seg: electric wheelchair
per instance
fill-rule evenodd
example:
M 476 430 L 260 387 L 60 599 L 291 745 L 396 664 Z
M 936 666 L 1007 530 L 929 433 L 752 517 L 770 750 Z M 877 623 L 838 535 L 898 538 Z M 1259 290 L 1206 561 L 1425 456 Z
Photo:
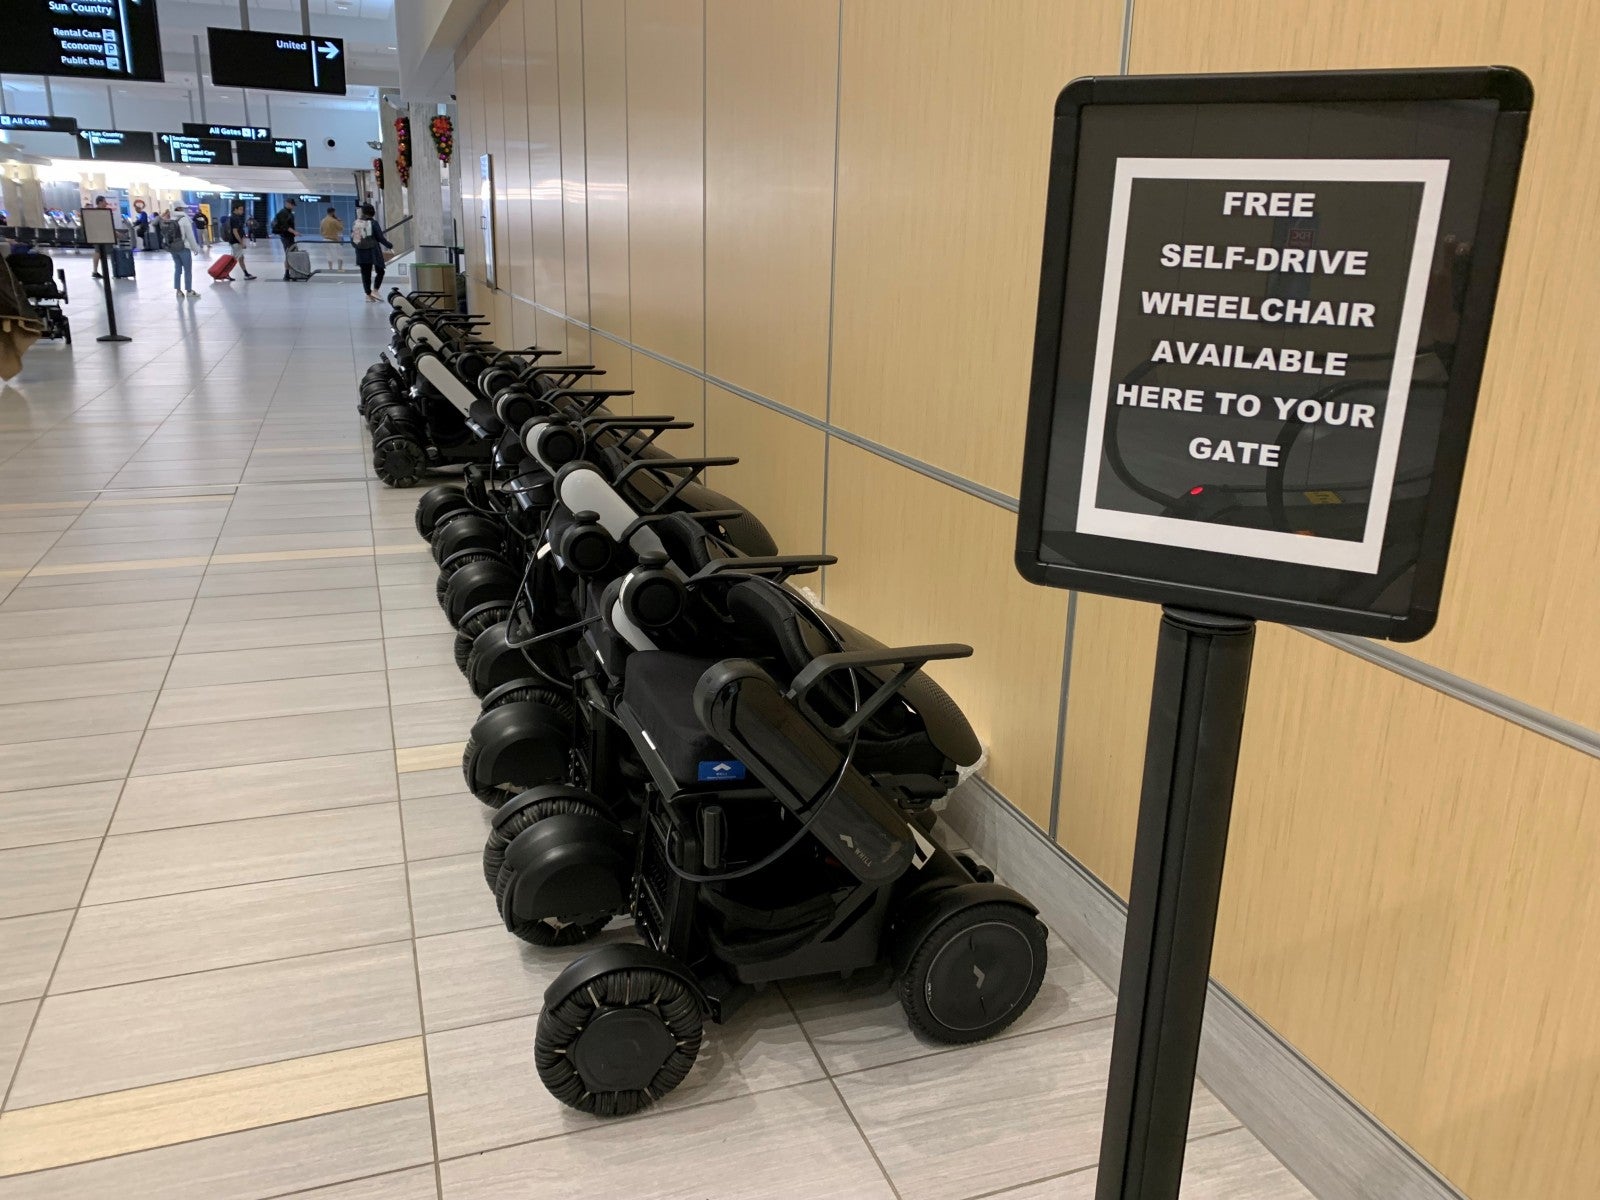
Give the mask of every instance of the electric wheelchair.
M 993 1035 L 1025 1011 L 1043 979 L 1046 934 L 1027 900 L 936 845 L 930 807 L 981 753 L 976 737 L 950 698 L 919 670 L 926 662 L 971 654 L 964 645 L 889 649 L 812 607 L 783 581 L 830 558 L 746 559 L 684 515 L 612 539 L 630 543 L 652 531 L 694 558 L 698 542 L 709 556 L 690 576 L 665 550 L 640 550 L 627 574 L 587 593 L 583 639 L 569 648 L 569 692 L 553 670 L 492 693 L 474 734 L 522 756 L 520 773 L 548 777 L 500 808 L 484 856 L 485 872 L 508 930 L 537 945 L 573 945 L 593 937 L 617 912 L 631 912 L 644 944 L 610 946 L 574 962 L 547 990 L 536 1043 L 536 1065 L 547 1088 L 566 1104 L 600 1115 L 624 1115 L 671 1091 L 692 1066 L 704 1019 L 723 1020 L 751 988 L 775 981 L 895 963 L 902 1003 L 914 1028 L 935 1039 L 960 1043 Z M 570 472 L 561 482 L 596 508 L 606 507 L 595 478 L 574 490 Z

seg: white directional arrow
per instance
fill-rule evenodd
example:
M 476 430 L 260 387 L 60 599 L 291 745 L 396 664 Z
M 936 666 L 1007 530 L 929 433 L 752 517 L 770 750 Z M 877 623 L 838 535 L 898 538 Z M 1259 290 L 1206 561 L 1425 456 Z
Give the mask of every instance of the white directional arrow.
M 338 57 L 340 52 L 338 46 L 331 42 L 327 42 L 318 47 L 318 52 L 330 61 Z

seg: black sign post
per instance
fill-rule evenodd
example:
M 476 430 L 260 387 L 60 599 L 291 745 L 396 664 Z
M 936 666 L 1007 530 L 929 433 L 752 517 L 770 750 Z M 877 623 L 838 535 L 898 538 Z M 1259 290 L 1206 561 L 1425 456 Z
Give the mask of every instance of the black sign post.
M 271 131 L 269 127 L 259 126 L 188 122 L 183 122 L 182 129 L 185 136 L 199 138 L 209 138 L 236 141 L 258 142 L 271 140 Z
M 1411 641 L 1435 623 L 1532 97 L 1529 80 L 1511 68 L 1081 79 L 1068 86 L 1057 103 L 1016 559 L 1032 582 L 1163 604 L 1101 1148 L 1097 1200 L 1175 1200 L 1179 1193 L 1257 619 Z
M 308 164 L 307 143 L 304 139 L 276 138 L 268 142 L 253 142 L 241 141 L 236 144 L 236 161 L 239 166 L 293 168 L 305 168 Z
M 77 135 L 79 158 L 92 160 L 143 163 L 156 162 L 155 135 L 148 131 L 89 129 L 79 128 Z
M 0 130 L 76 134 L 79 128 L 76 118 L 65 116 L 5 113 L 0 113 Z
M 229 140 L 209 137 L 197 137 L 175 133 L 163 132 L 156 135 L 161 163 L 201 165 L 234 165 L 233 143 Z

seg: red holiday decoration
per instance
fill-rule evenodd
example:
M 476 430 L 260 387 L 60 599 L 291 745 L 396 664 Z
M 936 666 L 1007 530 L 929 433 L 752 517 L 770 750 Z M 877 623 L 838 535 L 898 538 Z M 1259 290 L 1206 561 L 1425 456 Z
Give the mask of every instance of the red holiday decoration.
M 450 162 L 453 151 L 453 125 L 450 117 L 441 114 L 433 117 L 428 125 L 437 155 L 441 163 L 446 165 Z
M 384 164 L 380 156 L 372 160 L 372 164 L 378 190 L 382 191 L 384 187 Z
M 394 122 L 397 138 L 396 164 L 397 172 L 402 187 L 408 187 L 409 181 L 411 158 L 411 134 L 409 116 L 400 116 Z

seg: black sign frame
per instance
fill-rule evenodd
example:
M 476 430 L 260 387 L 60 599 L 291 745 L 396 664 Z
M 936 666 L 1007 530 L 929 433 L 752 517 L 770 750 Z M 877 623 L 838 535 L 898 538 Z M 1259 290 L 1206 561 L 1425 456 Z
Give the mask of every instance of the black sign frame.
M 238 142 L 269 142 L 274 140 L 270 127 L 221 123 L 187 122 L 182 123 L 183 134 L 189 137 L 208 138 Z M 251 131 L 250 136 L 244 136 L 245 129 Z M 258 130 L 261 136 L 255 136 Z
M 115 55 L 99 50 L 81 50 L 80 56 L 117 58 L 118 68 L 70 65 L 58 58 L 51 70 L 39 71 L 51 56 L 49 43 L 64 41 L 56 29 L 78 22 L 93 25 L 105 19 L 97 16 L 80 14 L 60 17 L 50 12 L 47 3 L 39 3 L 33 12 L 7 12 L 10 23 L 5 40 L 0 41 L 0 73 L 39 74 L 66 79 L 151 82 L 165 82 L 160 20 L 156 0 L 141 0 L 130 10 L 126 0 L 112 0 L 116 11 L 109 27 L 114 34 Z M 103 47 L 103 39 L 94 37 L 92 29 L 86 29 L 83 41 Z M 129 50 L 138 51 L 130 58 Z M 152 59 L 153 66 L 144 65 Z
M 268 142 L 235 142 L 235 164 L 241 166 L 280 169 L 307 169 L 309 165 L 309 144 L 306 139 L 290 138 L 275 138 Z M 283 143 L 295 143 L 298 147 L 298 152 L 291 161 L 284 161 L 285 157 L 277 151 L 277 146 Z
M 26 114 L 0 113 L 0 130 L 17 133 L 60 133 L 74 136 L 80 128 L 76 117 L 39 114 Z M 37 122 L 34 124 L 21 124 L 17 122 Z
M 160 163 L 170 165 L 217 166 L 235 166 L 234 143 L 228 138 L 200 137 L 168 131 L 156 133 L 157 158 Z M 179 158 L 173 142 L 189 143 L 215 156 L 209 161 Z
M 323 95 L 348 95 L 346 46 L 343 38 L 216 27 L 208 27 L 207 34 L 212 80 L 216 86 L 285 91 Z M 306 43 L 306 50 L 280 48 L 276 43 L 283 39 Z M 335 50 L 331 57 L 323 52 L 329 45 Z
M 155 138 L 153 131 L 93 129 L 80 128 L 77 135 L 81 158 L 88 161 L 139 163 L 156 163 L 158 159 Z M 114 154 L 98 155 L 91 152 L 86 154 L 80 152 L 91 147 L 91 134 L 118 133 L 125 139 L 130 138 L 138 139 L 135 143 L 140 149 L 138 154 Z M 143 149 L 148 143 L 148 153 Z M 118 145 L 126 146 L 126 140 Z
M 1061 93 L 1056 107 L 1032 377 L 1026 432 L 1015 561 L 1020 574 L 1035 583 L 1401 641 L 1424 637 L 1436 620 L 1532 98 L 1531 86 L 1523 74 L 1507 66 L 1463 69 L 1252 74 L 1248 75 L 1087 77 L 1073 82 Z M 1203 585 L 1163 568 L 1173 555 L 1148 543 L 1076 532 L 1077 501 L 1072 499 L 1073 527 L 1060 541 L 1093 545 L 1094 568 L 1047 560 L 1043 552 L 1047 481 L 1066 313 L 1066 280 L 1083 110 L 1096 105 L 1316 104 L 1382 101 L 1420 102 L 1489 100 L 1498 104 L 1460 313 L 1456 348 L 1444 394 L 1444 410 L 1407 611 L 1401 614 L 1333 603 L 1316 603 L 1269 593 L 1257 583 L 1262 560 L 1221 553 L 1205 557 L 1237 565 L 1235 586 Z

